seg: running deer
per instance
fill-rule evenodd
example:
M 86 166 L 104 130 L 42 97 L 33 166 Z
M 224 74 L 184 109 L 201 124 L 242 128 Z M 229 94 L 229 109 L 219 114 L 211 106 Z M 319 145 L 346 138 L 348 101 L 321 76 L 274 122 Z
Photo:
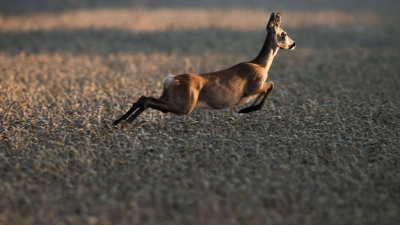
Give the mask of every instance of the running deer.
M 274 82 L 266 82 L 268 76 L 268 72 L 273 60 L 279 49 L 295 49 L 296 43 L 288 37 L 287 33 L 280 28 L 281 20 L 281 12 L 276 14 L 272 13 L 266 28 L 267 35 L 261 51 L 252 61 L 240 63 L 230 68 L 216 72 L 201 74 L 192 74 L 170 75 L 163 80 L 163 90 L 162 95 L 158 98 L 142 96 L 135 102 L 126 114 L 114 122 L 114 126 L 123 120 L 127 120 L 130 123 L 136 119 L 140 114 L 148 108 L 152 108 L 160 111 L 164 113 L 170 112 L 179 115 L 189 115 L 194 109 L 201 108 L 207 108 L 216 109 L 231 108 L 235 106 L 244 104 L 257 97 L 251 106 L 242 109 L 237 113 L 249 113 L 255 111 L 260 110 L 268 97 L 274 88 Z

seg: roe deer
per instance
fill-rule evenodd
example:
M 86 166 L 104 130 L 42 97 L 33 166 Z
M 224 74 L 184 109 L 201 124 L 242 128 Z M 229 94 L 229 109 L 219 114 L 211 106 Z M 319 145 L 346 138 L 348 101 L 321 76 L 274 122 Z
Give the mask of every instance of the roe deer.
M 201 74 L 192 74 L 170 75 L 163 80 L 163 90 L 162 95 L 158 98 L 142 96 L 136 101 L 126 114 L 114 122 L 116 126 L 120 121 L 125 120 L 130 123 L 136 119 L 142 112 L 148 108 L 152 108 L 165 113 L 170 112 L 179 115 L 187 115 L 197 108 L 209 108 L 216 109 L 231 108 L 236 105 L 241 105 L 257 97 L 251 106 L 240 110 L 239 113 L 247 113 L 260 110 L 274 87 L 274 82 L 266 82 L 268 76 L 268 72 L 273 60 L 279 49 L 295 49 L 296 43 L 288 37 L 287 33 L 280 28 L 281 18 L 281 12 L 276 14 L 272 13 L 266 28 L 267 35 L 263 46 L 260 52 L 256 58 L 249 62 L 240 63 L 230 68 L 216 72 Z M 133 116 L 129 116 L 134 112 Z

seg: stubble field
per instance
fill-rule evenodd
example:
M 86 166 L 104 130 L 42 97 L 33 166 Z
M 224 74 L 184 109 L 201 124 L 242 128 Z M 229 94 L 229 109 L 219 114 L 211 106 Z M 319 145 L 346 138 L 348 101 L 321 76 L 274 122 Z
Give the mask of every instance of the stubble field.
M 282 10 L 282 27 L 297 44 L 296 51 L 279 50 L 271 68 L 268 80 L 275 82 L 275 89 L 262 110 L 246 115 L 233 114 L 228 110 L 199 110 L 188 116 L 176 116 L 149 109 L 132 124 L 112 125 L 113 120 L 123 114 L 140 95 L 160 96 L 162 79 L 169 74 L 209 72 L 227 68 L 237 63 L 253 59 L 261 48 L 265 37 L 265 26 L 273 9 L 245 9 L 162 8 L 158 9 L 99 9 L 66 11 L 55 14 L 43 12 L 0 16 L 0 224 L 397 224 L 400 220 L 400 91 L 400 41 L 399 16 L 379 9 L 349 11 L 341 10 Z

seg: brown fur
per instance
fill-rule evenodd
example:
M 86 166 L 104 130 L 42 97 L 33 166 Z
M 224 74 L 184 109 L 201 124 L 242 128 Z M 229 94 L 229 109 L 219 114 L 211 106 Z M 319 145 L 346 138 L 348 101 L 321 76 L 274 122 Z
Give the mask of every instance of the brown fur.
M 274 57 L 279 49 L 294 49 L 295 44 L 280 27 L 281 19 L 281 13 L 276 14 L 272 13 L 266 28 L 267 34 L 264 44 L 260 52 L 256 58 L 249 62 L 240 63 L 230 68 L 216 72 L 201 74 L 191 74 L 171 75 L 163 80 L 163 90 L 162 95 L 158 98 L 142 96 L 137 102 L 135 102 L 129 111 L 119 119 L 113 123 L 116 124 L 123 120 L 127 119 L 133 112 L 135 112 L 127 121 L 131 122 L 138 117 L 142 112 L 148 108 L 152 108 L 164 112 L 171 112 L 178 115 L 186 115 L 198 108 L 207 108 L 216 109 L 231 108 L 237 105 L 241 105 L 257 97 L 257 98 L 251 106 L 239 111 L 239 113 L 247 113 L 261 109 L 262 106 L 273 89 L 275 85 L 271 82 L 266 82 L 268 75 L 268 71 L 272 63 Z

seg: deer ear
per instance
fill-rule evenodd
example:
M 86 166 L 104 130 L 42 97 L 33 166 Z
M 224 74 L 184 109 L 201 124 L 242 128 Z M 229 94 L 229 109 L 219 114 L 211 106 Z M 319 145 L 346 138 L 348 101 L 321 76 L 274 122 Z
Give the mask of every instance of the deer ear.
M 268 29 L 269 28 L 275 27 L 274 26 L 274 19 L 275 15 L 276 14 L 272 13 L 268 22 L 267 27 L 267 31 Z
M 267 28 L 279 27 L 281 23 L 281 13 L 279 12 L 275 15 L 273 12 L 271 15 L 268 23 Z
M 277 27 L 278 26 L 279 27 L 281 23 L 282 19 L 281 21 L 281 14 L 279 11 L 275 16 L 274 21 Z

